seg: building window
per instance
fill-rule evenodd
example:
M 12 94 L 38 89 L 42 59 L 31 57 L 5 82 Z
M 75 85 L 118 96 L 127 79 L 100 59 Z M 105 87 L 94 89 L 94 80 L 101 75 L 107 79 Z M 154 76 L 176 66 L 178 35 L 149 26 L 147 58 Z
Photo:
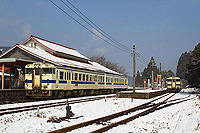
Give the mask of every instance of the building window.
M 34 43 L 34 48 L 36 48 L 36 43 Z

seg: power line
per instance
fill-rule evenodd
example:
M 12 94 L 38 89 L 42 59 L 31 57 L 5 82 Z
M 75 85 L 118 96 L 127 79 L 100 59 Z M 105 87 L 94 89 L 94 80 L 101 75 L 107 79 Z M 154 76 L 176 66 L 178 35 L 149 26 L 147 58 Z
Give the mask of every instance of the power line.
M 142 62 L 141 63 L 146 65 L 146 63 L 142 60 L 140 59 L 142 58 L 137 57 L 138 61 Z
M 114 43 L 121 47 L 122 47 L 128 50 L 133 51 L 131 49 L 125 46 L 113 38 L 104 31 L 92 21 L 85 15 L 76 7 L 70 2 L 68 1 L 70 0 L 65 0 L 75 9 L 83 16 L 91 23 L 98 29 L 102 32 L 109 37 L 108 39 L 111 40 L 109 39 L 110 37 L 113 41 L 114 39 Z M 61 0 L 65 5 L 69 8 L 76 14 L 79 16 L 78 14 L 65 3 Z M 82 17 L 80 18 L 83 19 L 85 21 Z M 104 35 L 102 33 L 100 34 Z M 88 23 L 87 21 L 86 23 Z M 107 38 L 106 36 L 105 37 Z
M 64 13 L 69 17 L 75 21 L 77 23 L 90 32 L 99 38 L 112 46 L 114 46 L 114 47 L 123 51 L 127 53 L 131 53 L 126 50 L 118 47 L 107 41 L 103 38 L 93 32 L 85 26 L 82 24 L 77 20 L 70 15 L 55 3 L 51 0 L 49 0 L 49 1 Z
M 148 55 L 139 48 L 136 48 L 141 52 L 139 53 L 143 53 L 143 55 L 146 55 L 144 56 L 149 57 L 149 55 Z
M 148 62 L 139 52 L 138 56 L 146 63 L 148 63 Z

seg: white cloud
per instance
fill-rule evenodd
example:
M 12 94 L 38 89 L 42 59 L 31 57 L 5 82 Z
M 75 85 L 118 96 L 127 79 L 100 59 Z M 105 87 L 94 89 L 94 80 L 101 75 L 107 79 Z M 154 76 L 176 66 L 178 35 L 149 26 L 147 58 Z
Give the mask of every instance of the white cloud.
M 27 25 L 23 25 L 22 28 L 22 37 L 29 37 L 30 36 L 32 32 L 31 33 L 32 26 L 29 24 L 25 24 Z
M 95 50 L 97 53 L 104 54 L 108 52 L 108 49 L 106 48 L 102 48 L 100 47 Z
M 101 38 L 105 40 L 105 37 L 104 36 L 102 36 L 102 34 L 97 30 L 95 28 L 92 28 L 92 31 L 94 34 L 92 34 L 92 40 L 99 40 Z M 99 36 L 99 37 L 96 37 Z M 99 38 L 99 37 L 101 37 Z

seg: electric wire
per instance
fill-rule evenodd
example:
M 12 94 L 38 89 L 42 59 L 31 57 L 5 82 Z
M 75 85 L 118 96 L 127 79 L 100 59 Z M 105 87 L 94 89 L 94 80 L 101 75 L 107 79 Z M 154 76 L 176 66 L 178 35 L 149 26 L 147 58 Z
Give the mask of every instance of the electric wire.
M 65 0 L 75 9 L 84 17 L 92 24 L 98 29 L 102 32 L 109 37 L 109 39 L 108 37 L 109 41 L 110 39 L 109 40 L 110 37 L 113 41 L 112 42 L 114 41 L 114 43 L 121 47 L 122 47 L 128 50 L 133 51 L 131 49 L 125 46 L 113 38 L 104 31 L 92 21 L 85 15 L 76 7 L 70 2 L 68 1 L 70 0 Z M 65 5 L 69 8 L 76 14 L 79 16 L 78 14 L 65 3 L 61 0 Z M 82 17 L 80 18 L 83 19 L 85 21 Z M 100 34 L 104 35 L 102 33 Z M 87 21 L 86 23 L 88 23 Z M 107 38 L 106 36 L 105 37 Z
M 148 62 L 139 52 L 138 55 L 145 63 L 149 63 Z
M 147 65 L 145 64 L 147 63 L 143 61 L 143 59 L 142 61 L 140 57 L 136 56 L 136 57 L 138 60 L 139 61 L 143 64 Z
M 70 15 L 55 3 L 51 0 L 49 0 L 49 1 L 64 13 L 69 17 L 75 21 L 77 23 L 90 32 L 102 40 L 114 47 L 123 51 L 127 53 L 131 53 L 129 52 L 128 51 L 118 47 L 109 42 L 103 38 L 93 32 L 85 26 L 78 21 Z
M 139 48 L 137 46 L 137 50 L 139 50 L 141 54 L 142 52 L 144 56 L 148 58 L 151 56 L 148 55 Z
M 114 44 L 111 43 L 106 40 L 100 36 L 96 34 L 92 31 L 77 20 L 70 15 L 64 10 L 51 0 L 49 0 L 51 3 L 64 13 L 73 20 L 88 31 L 93 34 L 100 39 L 104 41 L 110 45 L 114 47 L 127 53 L 131 53 L 129 51 L 133 52 L 132 51 L 132 49 L 130 49 L 125 46 L 114 39 L 106 33 L 93 22 L 79 10 L 72 4 L 67 0 L 66 1 L 78 11 L 81 15 L 85 17 L 88 21 L 87 21 L 76 12 L 64 2 L 62 0 L 60 1 L 77 15 L 85 22 L 93 28 L 95 27 L 93 26 L 97 27 L 94 29 L 96 30 L 100 33 L 109 40 L 113 42 Z M 148 63 L 144 57 L 140 54 L 136 54 L 139 56 L 135 58 L 137 58 L 140 63 L 141 61 L 141 63 L 146 65 Z M 97 30 L 98 28 L 100 31 Z M 91 25 L 93 24 L 94 26 Z M 115 44 L 117 45 L 114 45 Z

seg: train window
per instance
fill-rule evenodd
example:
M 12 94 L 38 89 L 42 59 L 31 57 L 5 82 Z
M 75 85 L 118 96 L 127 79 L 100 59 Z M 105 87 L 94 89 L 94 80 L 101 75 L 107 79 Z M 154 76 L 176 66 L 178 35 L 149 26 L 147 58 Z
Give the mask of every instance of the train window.
M 168 78 L 167 82 L 171 82 L 173 80 L 169 79 Z
M 72 73 L 72 80 L 74 80 L 74 73 Z
M 97 76 L 94 76 L 94 81 L 97 81 Z
M 89 75 L 89 81 L 92 81 L 92 75 Z
M 40 69 L 35 69 L 35 75 L 40 75 Z
M 79 74 L 79 80 L 80 82 L 82 78 L 82 74 Z
M 179 82 L 180 80 L 181 79 L 177 79 L 175 80 Z
M 85 74 L 83 74 L 83 81 L 85 81 Z
M 63 79 L 64 77 L 64 72 L 60 71 L 60 79 Z
M 68 75 L 68 80 L 71 80 L 71 72 L 69 72 Z
M 64 72 L 64 79 L 67 80 L 67 74 L 68 73 Z
M 78 75 L 79 74 L 75 73 L 74 78 L 74 80 L 77 80 L 78 79 Z
M 32 70 L 34 69 L 31 68 L 26 68 L 25 70 L 25 74 L 32 74 Z
M 116 77 L 116 83 L 120 82 L 119 81 L 118 77 L 117 79 Z
M 43 68 L 42 70 L 42 74 L 52 74 L 52 69 L 50 68 Z
M 69 79 L 69 75 L 67 71 L 66 73 L 66 76 L 65 77 L 67 81 Z
M 53 68 L 53 74 L 55 74 L 55 68 Z
M 89 81 L 89 77 L 90 76 L 86 75 L 86 81 Z
M 94 75 L 90 75 L 90 81 L 94 81 Z
M 98 76 L 98 82 L 102 82 L 102 77 L 100 76 Z

